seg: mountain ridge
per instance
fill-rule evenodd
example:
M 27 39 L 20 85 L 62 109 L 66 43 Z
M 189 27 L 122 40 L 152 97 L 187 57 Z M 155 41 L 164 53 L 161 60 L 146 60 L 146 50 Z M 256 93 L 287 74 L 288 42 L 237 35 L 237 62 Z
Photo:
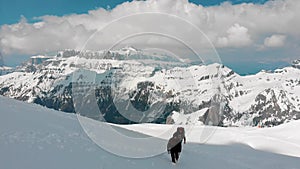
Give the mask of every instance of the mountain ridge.
M 232 70 L 220 64 L 202 65 L 191 65 L 176 58 L 151 54 L 131 47 L 128 47 L 120 50 L 108 51 L 85 51 L 67 50 L 59 52 L 56 56 L 49 58 L 38 64 L 34 62 L 28 62 L 17 68 L 15 72 L 0 77 L 0 94 L 6 96 L 20 100 L 36 103 L 54 109 L 72 113 L 76 112 L 94 119 L 123 124 L 144 122 L 163 123 L 190 124 L 230 126 L 274 126 L 300 118 L 300 92 L 300 69 L 297 68 L 298 62 L 294 61 L 292 66 L 270 72 L 262 71 L 254 75 L 240 76 Z M 91 100 L 99 105 L 92 110 Z

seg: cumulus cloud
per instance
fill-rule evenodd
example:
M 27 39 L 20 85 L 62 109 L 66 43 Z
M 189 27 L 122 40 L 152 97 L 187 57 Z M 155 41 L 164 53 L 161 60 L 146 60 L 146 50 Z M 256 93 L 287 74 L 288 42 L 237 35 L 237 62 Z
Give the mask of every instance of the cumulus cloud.
M 250 44 L 251 44 L 251 39 L 247 28 L 239 25 L 240 24 L 234 24 L 234 25 L 230 27 L 227 31 L 228 36 L 224 37 L 220 37 L 217 42 L 218 46 L 223 47 L 231 46 L 233 47 L 237 47 L 246 46 Z
M 2 25 L 0 31 L 0 51 L 5 55 L 10 55 L 15 53 L 28 54 L 32 54 L 48 52 L 69 48 L 80 49 L 94 32 L 103 28 L 112 21 L 124 16 L 146 12 L 160 12 L 178 16 L 192 23 L 204 33 L 216 47 L 228 48 L 235 47 L 235 48 L 259 45 L 265 39 L 264 45 L 273 47 L 282 45 L 287 38 L 277 35 L 283 35 L 295 38 L 292 40 L 299 43 L 300 38 L 300 24 L 298 16 L 300 16 L 300 1 L 288 0 L 279 0 L 269 1 L 263 5 L 259 4 L 245 3 L 237 5 L 233 5 L 229 3 L 224 3 L 218 6 L 206 7 L 188 2 L 188 0 L 148 0 L 146 1 L 138 1 L 126 2 L 111 10 L 100 9 L 88 11 L 88 14 L 76 14 L 61 16 L 41 16 L 37 18 L 41 21 L 34 23 L 28 23 L 24 18 L 18 23 L 11 25 Z M 183 30 L 188 31 L 193 28 L 187 24 L 176 24 L 160 19 L 154 20 L 150 18 L 148 23 L 146 18 L 144 24 L 140 25 L 135 24 L 133 20 L 125 23 L 120 23 L 116 24 L 116 29 L 98 39 L 95 44 L 99 45 L 112 43 L 122 38 L 121 36 L 128 35 L 133 32 L 140 32 L 159 29 L 169 33 L 178 34 L 179 37 L 183 37 L 183 33 L 177 30 Z M 199 39 L 199 36 L 186 36 L 190 40 L 186 43 L 195 44 L 201 47 L 205 39 Z M 273 33 L 275 36 L 266 37 Z M 167 44 L 159 41 L 156 43 Z M 151 43 L 155 43 L 152 39 Z
M 87 30 L 83 25 L 72 25 L 67 21 L 59 22 L 57 23 L 41 22 L 33 24 L 29 24 L 24 18 L 19 23 L 12 25 L 5 25 L 1 27 L 0 36 L 1 49 L 3 53 L 7 54 L 14 53 L 32 54 L 44 52 L 48 52 L 55 51 L 62 48 L 75 48 L 79 45 L 78 42 L 85 41 L 92 32 Z
M 284 46 L 286 38 L 286 36 L 284 35 L 279 35 L 275 34 L 277 35 L 273 35 L 269 37 L 265 38 L 264 43 L 265 46 L 268 47 L 280 47 Z

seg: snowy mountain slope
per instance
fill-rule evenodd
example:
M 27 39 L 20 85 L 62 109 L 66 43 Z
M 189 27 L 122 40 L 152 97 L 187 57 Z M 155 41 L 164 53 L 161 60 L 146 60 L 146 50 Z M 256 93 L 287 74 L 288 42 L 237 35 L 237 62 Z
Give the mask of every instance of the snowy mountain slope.
M 245 76 L 240 76 L 228 68 L 219 64 L 203 65 L 194 65 L 183 63 L 178 59 L 163 55 L 155 54 L 129 47 L 120 50 L 108 51 L 86 51 L 66 50 L 61 52 L 40 64 L 34 64 L 28 63 L 18 68 L 16 72 L 0 77 L 0 94 L 6 96 L 20 100 L 36 103 L 47 107 L 66 112 L 76 112 L 88 117 L 100 120 L 102 115 L 107 122 L 124 124 L 144 122 L 161 123 L 192 124 L 208 124 L 224 126 L 274 126 L 294 120 L 300 119 L 300 70 L 294 66 L 276 70 L 272 73 L 263 71 L 255 75 Z M 90 110 L 92 98 L 96 102 L 101 112 Z M 127 110 L 123 112 L 119 110 Z
M 208 169 L 223 168 L 238 169 L 245 168 L 266 169 L 264 168 L 296 169 L 300 166 L 299 154 L 293 154 L 299 157 L 294 157 L 282 155 L 255 150 L 245 145 L 234 143 L 229 143 L 224 136 L 235 135 L 243 136 L 239 140 L 248 139 L 245 135 L 249 134 L 245 129 L 237 128 L 223 128 L 216 130 L 216 134 L 212 135 L 211 140 L 217 141 L 219 145 L 197 144 L 197 130 L 201 130 L 202 126 L 195 126 L 194 130 L 188 136 L 188 143 L 184 145 L 182 154 L 179 163 L 175 166 L 172 165 L 168 154 L 164 153 L 153 157 L 140 159 L 126 158 L 115 155 L 103 150 L 90 140 L 83 131 L 75 115 L 71 114 L 65 114 L 36 105 L 17 101 L 8 98 L 0 97 L 1 114 L 0 123 L 0 168 L 10 169 L 21 168 L 29 168 L 33 169 L 38 168 L 52 168 L 77 169 L 87 168 L 92 169 L 104 168 L 108 169 L 117 168 L 128 168 L 132 169 L 149 168 L 161 169 L 176 168 L 182 168 L 195 169 L 204 168 Z M 282 144 L 279 153 L 291 152 L 299 147 L 299 137 L 294 133 L 298 133 L 299 121 L 288 124 L 285 124 L 279 127 L 254 131 L 251 133 L 261 140 L 266 140 L 265 134 L 270 133 L 281 135 L 289 136 L 288 140 L 298 142 L 292 147 L 288 147 L 289 144 Z M 171 125 L 128 125 L 121 127 L 128 128 L 147 134 L 160 132 L 159 130 L 168 130 Z M 98 124 L 102 137 L 110 134 L 101 129 L 101 125 Z M 125 147 L 130 145 L 120 143 L 113 145 Z M 122 130 L 123 134 L 127 135 L 131 131 Z M 141 135 L 137 133 L 131 133 L 131 135 Z M 97 123 L 101 124 L 101 122 L 93 121 L 92 123 Z M 270 143 L 260 141 L 265 145 Z
M 212 145 L 225 145 L 240 144 L 249 146 L 254 149 L 269 152 L 287 155 L 291 156 L 300 157 L 300 137 L 298 133 L 298 129 L 300 125 L 300 121 L 298 120 L 289 123 L 271 128 L 251 128 L 247 127 L 231 128 L 232 127 L 227 128 L 207 126 L 186 126 L 184 125 L 187 130 L 187 139 L 189 142 L 205 144 Z M 158 124 L 135 124 L 133 125 L 116 125 L 123 128 L 163 139 L 167 139 L 171 137 L 172 133 L 168 132 L 177 128 L 172 125 L 167 125 L 163 127 Z M 183 126 L 181 125 L 174 125 L 177 126 Z

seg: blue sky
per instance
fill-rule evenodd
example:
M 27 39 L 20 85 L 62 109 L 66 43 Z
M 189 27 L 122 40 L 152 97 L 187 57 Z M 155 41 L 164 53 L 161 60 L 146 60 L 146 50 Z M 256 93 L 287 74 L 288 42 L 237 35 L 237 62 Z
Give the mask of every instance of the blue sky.
M 27 19 L 31 20 L 35 17 L 46 15 L 58 15 L 60 16 L 73 13 L 85 13 L 89 10 L 95 9 L 99 7 L 106 8 L 109 4 L 109 6 L 113 7 L 125 1 L 122 0 L 84 0 L 76 0 L 76 3 L 74 3 L 74 0 L 0 0 L 0 24 L 11 24 L 15 23 L 19 21 L 21 15 L 25 16 Z
M 0 52 L 4 57 L 4 62 L 9 66 L 15 66 L 26 60 L 30 56 L 40 54 L 54 53 L 65 48 L 75 48 L 79 46 L 79 41 L 86 41 L 86 38 L 90 36 L 90 33 L 112 20 L 125 15 L 129 15 L 133 12 L 137 13 L 145 10 L 154 11 L 158 9 L 165 13 L 173 14 L 184 18 L 193 23 L 207 34 L 219 53 L 223 63 L 241 74 L 248 74 L 255 73 L 262 69 L 273 69 L 288 65 L 291 61 L 300 57 L 300 28 L 299 15 L 300 1 L 290 0 L 230 0 L 228 4 L 220 5 L 226 1 L 222 0 L 189 0 L 189 2 L 182 0 L 150 0 L 138 3 L 131 0 L 126 5 L 124 0 L 75 0 L 26 0 L 0 0 Z M 192 3 L 197 4 L 201 4 L 205 8 L 195 8 Z M 77 43 L 71 40 L 69 40 L 75 37 L 77 38 Z M 106 9 L 116 9 L 117 4 L 119 9 L 110 11 Z M 22 16 L 27 20 L 21 20 Z M 36 25 L 37 21 L 42 24 Z M 107 10 L 99 10 L 103 8 Z
M 76 3 L 74 3 L 74 0 L 0 0 L 0 25 L 5 24 L 12 24 L 17 22 L 20 20 L 20 16 L 23 16 L 27 18 L 29 22 L 35 22 L 34 18 L 39 16 L 48 15 L 56 15 L 60 16 L 74 13 L 78 14 L 85 13 L 89 10 L 100 8 L 106 8 L 108 7 L 113 8 L 117 5 L 129 1 L 133 0 L 76 0 Z M 191 2 L 205 6 L 218 5 L 225 0 L 188 0 Z M 242 2 L 263 3 L 268 0 L 231 0 L 230 2 L 234 4 L 244 3 Z

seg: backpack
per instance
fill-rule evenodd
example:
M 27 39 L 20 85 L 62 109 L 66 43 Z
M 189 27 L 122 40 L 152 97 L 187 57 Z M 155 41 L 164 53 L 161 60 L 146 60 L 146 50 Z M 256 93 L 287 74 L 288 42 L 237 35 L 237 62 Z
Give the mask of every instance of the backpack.
M 170 138 L 167 145 L 167 149 L 168 151 L 170 150 L 183 140 L 185 136 L 184 128 L 182 127 L 178 127 L 176 132 L 174 133 L 172 138 Z
M 184 139 L 185 135 L 185 131 L 183 127 L 178 127 L 176 132 L 176 136 L 177 135 L 179 140 L 182 141 Z
M 167 150 L 169 151 L 174 147 L 175 147 L 178 142 L 178 139 L 174 137 L 173 137 L 169 139 L 167 146 Z

